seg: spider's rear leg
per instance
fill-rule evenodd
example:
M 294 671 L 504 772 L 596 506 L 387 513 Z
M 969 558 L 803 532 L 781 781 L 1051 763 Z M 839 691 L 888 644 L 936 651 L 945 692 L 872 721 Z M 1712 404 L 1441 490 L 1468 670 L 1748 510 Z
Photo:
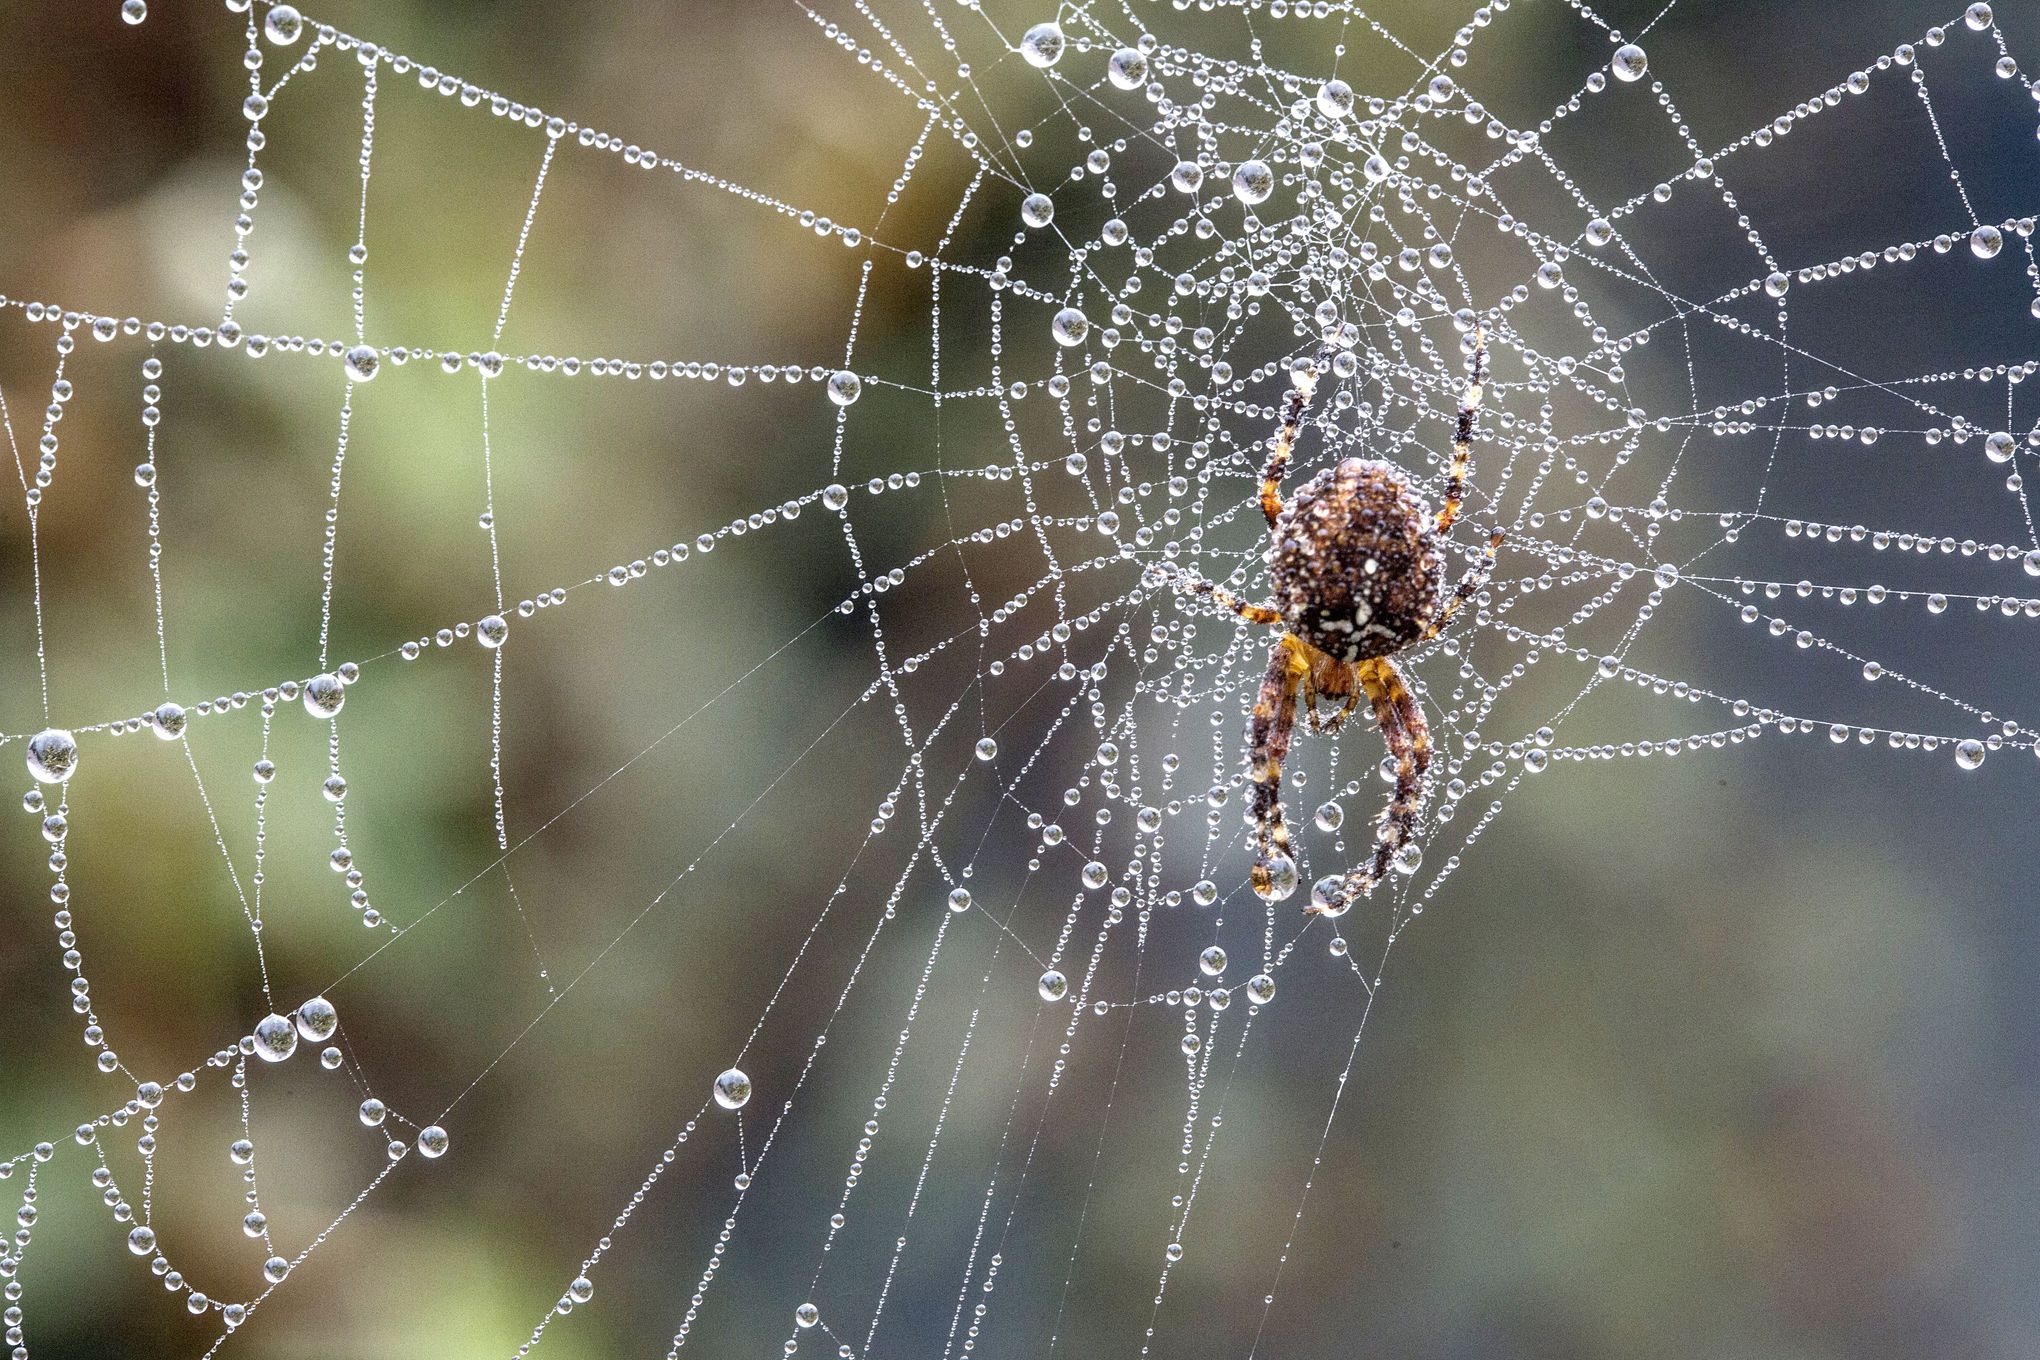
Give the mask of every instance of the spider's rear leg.
M 1479 560 L 1469 568 L 1422 633 L 1422 640 L 1428 641 L 1439 636 L 1452 616 L 1464 602 L 1482 589 L 1487 583 L 1492 573 L 1498 549 L 1507 537 L 1502 530 L 1496 530 L 1491 534 Z
M 1367 895 L 1386 874 L 1397 852 L 1412 839 L 1426 790 L 1431 748 L 1428 726 L 1421 708 L 1392 659 L 1386 657 L 1357 662 L 1356 673 L 1370 700 L 1396 770 L 1394 793 L 1379 820 L 1376 847 L 1367 862 L 1348 871 L 1332 899 L 1322 904 L 1314 900 L 1305 911 L 1338 915 L 1356 898 Z
M 1281 487 L 1303 419 L 1314 392 L 1319 373 L 1328 361 L 1332 351 L 1328 347 L 1319 353 L 1313 365 L 1295 374 L 1295 386 L 1290 393 L 1280 426 L 1270 441 L 1269 454 L 1263 469 L 1260 492 L 1261 506 L 1269 526 L 1274 527 L 1283 508 Z
M 1272 606 L 1255 604 L 1241 599 L 1229 591 L 1208 580 L 1166 568 L 1168 582 L 1176 590 L 1205 598 L 1253 623 L 1265 625 L 1281 623 L 1282 619 L 1280 612 Z
M 1436 515 L 1436 531 L 1441 534 L 1449 531 L 1459 515 L 1469 470 L 1476 415 L 1484 393 L 1485 373 L 1484 331 L 1476 327 L 1472 378 L 1462 395 L 1457 415 L 1452 457 L 1448 469 L 1445 489 L 1440 508 Z
M 1254 892 L 1265 901 L 1281 901 L 1295 892 L 1297 875 L 1281 804 L 1281 769 L 1292 740 L 1298 695 L 1311 670 L 1308 645 L 1286 633 L 1273 649 L 1248 725 L 1252 817 L 1256 831 L 1256 854 L 1251 876 Z

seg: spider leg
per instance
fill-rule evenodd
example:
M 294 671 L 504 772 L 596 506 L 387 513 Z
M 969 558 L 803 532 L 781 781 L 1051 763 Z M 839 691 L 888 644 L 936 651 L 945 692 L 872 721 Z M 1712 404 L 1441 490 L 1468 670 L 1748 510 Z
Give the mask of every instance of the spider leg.
M 1294 863 L 1280 799 L 1282 763 L 1291 745 L 1299 690 L 1309 675 L 1310 665 L 1304 644 L 1286 633 L 1274 648 L 1248 724 L 1252 818 L 1256 829 L 1256 854 L 1251 876 L 1254 892 L 1265 900 L 1276 900 L 1288 894 L 1276 885 L 1276 858 L 1288 860 L 1289 890 L 1294 887 Z
M 1464 602 L 1484 587 L 1492 573 L 1497 550 L 1507 536 L 1498 529 L 1491 534 L 1480 559 L 1467 571 L 1424 630 L 1422 639 L 1428 641 L 1440 635 L 1452 616 Z
M 1203 597 L 1253 623 L 1265 625 L 1281 623 L 1282 619 L 1280 612 L 1271 606 L 1254 604 L 1243 600 L 1209 580 L 1170 570 L 1168 574 L 1169 584 L 1180 592 Z
M 1442 503 L 1436 517 L 1436 529 L 1441 535 L 1449 530 L 1460 514 L 1469 469 L 1476 414 L 1481 403 L 1486 374 L 1484 331 L 1476 326 L 1472 378 L 1462 395 L 1458 412 L 1452 456 L 1449 466 Z
M 1330 349 L 1321 350 L 1312 368 L 1295 375 L 1296 383 L 1288 398 L 1281 424 L 1270 442 L 1269 453 L 1262 475 L 1260 494 L 1262 510 L 1271 528 L 1275 525 L 1283 507 L 1281 487 L 1301 424 L 1314 392 L 1319 372 L 1327 361 Z
M 1386 875 L 1393 857 L 1413 836 L 1426 790 L 1431 748 L 1428 726 L 1421 708 L 1393 660 L 1385 657 L 1357 662 L 1355 671 L 1371 702 L 1389 751 L 1396 764 L 1395 790 L 1381 817 L 1375 848 L 1368 861 L 1348 871 L 1340 888 L 1337 902 L 1328 906 L 1310 905 L 1306 912 L 1326 911 L 1365 895 Z

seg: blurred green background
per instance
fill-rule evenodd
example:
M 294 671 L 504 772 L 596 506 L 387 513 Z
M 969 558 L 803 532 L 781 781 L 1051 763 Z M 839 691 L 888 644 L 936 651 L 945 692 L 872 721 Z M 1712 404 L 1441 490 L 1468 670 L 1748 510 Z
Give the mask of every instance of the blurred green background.
M 905 758 L 866 618 L 832 612 L 861 579 L 821 507 L 616 591 L 584 580 L 835 480 L 1010 460 L 994 418 L 869 384 L 834 465 L 835 414 L 817 388 L 509 374 L 489 386 L 495 508 L 508 599 L 574 586 L 560 610 L 512 624 L 503 698 L 510 878 L 494 864 L 489 657 L 470 642 L 407 666 L 390 648 L 492 608 L 477 376 L 413 363 L 357 392 L 339 523 L 332 656 L 368 663 L 341 720 L 350 837 L 379 911 L 417 927 L 379 953 L 330 872 L 323 732 L 292 707 L 277 715 L 263 916 L 268 975 L 282 1007 L 321 990 L 338 1005 L 354 1065 L 323 1074 L 307 1054 L 252 1079 L 264 1208 L 288 1256 L 335 1218 L 383 1164 L 382 1140 L 354 1123 L 360 1080 L 417 1123 L 453 1102 L 447 1158 L 405 1160 L 226 1347 L 258 1356 L 503 1356 L 522 1343 L 751 1033 L 748 1157 L 798 1088 L 688 1340 L 716 1357 L 777 1349 L 804 1299 L 860 1354 L 948 1355 L 983 1303 L 982 1353 L 1460 1357 L 2018 1357 L 2040 1350 L 2032 759 L 2008 750 L 1967 776 L 1946 760 L 1783 737 L 1712 753 L 1560 766 L 1523 786 L 1393 955 L 1329 1135 L 1324 1129 L 1365 995 L 1311 935 L 1239 1059 L 1220 1058 L 1188 1124 L 1177 1019 L 1153 1006 L 1083 1020 L 1052 1101 L 1043 1092 L 1070 1014 L 1032 995 L 1074 875 L 1034 883 L 1024 806 L 968 779 L 914 870 L 922 795 L 909 781 L 886 836 L 865 840 Z M 156 0 L 139 28 L 102 1 L 0 8 L 0 292 L 77 309 L 201 324 L 217 320 L 243 155 L 241 17 L 210 3 Z M 337 3 L 313 17 L 839 222 L 874 222 L 923 117 L 790 3 Z M 562 143 L 549 175 L 500 347 L 510 352 L 837 366 L 866 258 L 735 195 Z M 186 701 L 309 674 L 317 661 L 320 544 L 343 380 L 335 361 L 166 346 L 158 447 L 171 691 Z M 243 918 L 179 747 L 92 734 L 70 794 L 69 882 L 97 1010 L 129 1069 L 162 1077 L 198 1063 L 268 1009 Z M 199 1355 L 216 1335 L 129 1257 L 66 1131 L 128 1096 L 77 1043 L 33 818 L 0 843 L 9 910 L 0 922 L 0 1153 L 58 1140 L 20 1281 L 34 1355 Z M 544 137 L 385 75 L 369 194 L 368 333 L 378 344 L 486 350 Z M 139 463 L 142 340 L 80 344 L 38 546 L 53 715 L 77 727 L 145 711 L 161 699 Z M 359 68 L 330 51 L 271 112 L 243 327 L 276 335 L 351 334 L 346 257 L 358 209 Z M 1713 2 L 1674 8 L 1647 41 L 1702 145 L 1720 145 L 1948 16 L 1913 3 Z M 1910 92 L 1895 81 L 1872 111 L 1736 171 L 1742 203 L 1792 264 L 1949 228 L 1948 188 Z M 557 1356 L 663 1353 L 737 1198 L 734 1119 L 711 1109 L 595 1272 L 595 1302 L 553 1322 L 542 1343 Z M 179 1269 L 216 1298 L 252 1298 L 263 1253 L 240 1234 L 236 1096 L 217 1074 L 166 1107 L 152 1221 Z M 1804 304 L 1815 334 L 1883 378 L 2025 358 L 2033 342 L 2016 287 L 1982 306 L 1932 281 Z M 2014 542 L 2017 503 L 1912 445 L 1832 479 L 1778 473 L 1785 513 Z M 1655 664 L 1794 711 L 1940 728 L 1838 670 L 1817 674 L 1670 609 L 1652 634 Z M 2031 692 L 2031 626 L 1913 611 L 1852 620 L 1858 644 L 2013 717 Z M 2032 106 L 1966 36 L 1934 92 L 1984 216 L 2032 210 Z M 1519 0 L 1466 83 L 1503 116 L 1532 123 L 1606 54 L 1558 0 Z M 941 805 L 984 722 L 1040 767 L 998 773 L 1041 807 L 1081 775 L 1094 741 L 1009 698 L 988 720 L 977 696 L 931 748 L 926 800 Z M 865 566 L 884 568 L 1019 510 L 1013 489 L 931 489 L 852 507 Z M 874 252 L 856 367 L 926 384 L 928 277 Z M 39 728 L 28 524 L 16 496 L 0 504 L 5 733 Z M 194 722 L 189 745 L 244 882 L 253 840 L 254 713 Z M 1676 169 L 1660 124 L 1593 121 L 1557 153 L 1606 198 Z M 881 615 L 894 662 L 976 623 L 969 588 L 939 563 Z M 57 329 L 0 313 L 0 391 L 30 459 Z M 932 252 L 970 174 L 939 136 L 881 237 Z M 1143 972 L 1119 935 L 1105 973 L 1115 1000 L 1185 985 L 1204 924 L 1161 916 Z M 1056 109 L 962 8 L 940 0 L 1009 131 Z M 1668 232 L 1650 251 L 1675 290 L 1706 298 L 1749 273 L 1746 246 Z M 985 294 L 954 285 L 944 307 L 945 388 L 987 380 Z M 972 638 L 913 677 L 905 700 L 919 741 L 985 662 Z M 1153 1304 L 1188 1134 L 1201 1151 L 1214 1108 L 1225 1116 L 1163 1304 Z M 985 610 L 1039 575 L 1021 534 L 970 559 Z M 1440 50 L 1467 12 L 1404 0 L 1369 11 L 1418 51 Z M 820 1249 L 902 1030 L 910 1032 L 840 1238 Z M 1006 249 L 1015 214 L 1004 200 L 962 223 L 949 257 L 983 264 Z M 1186 753 L 1233 758 L 1235 701 L 1188 714 Z M 1578 740 L 1675 735 L 1718 718 L 1641 709 Z M 1240 23 L 1140 4 L 1158 31 L 1242 41 Z M 1833 547 L 1773 569 L 1857 581 L 1867 558 Z M 1319 29 L 1273 24 L 1270 44 L 1307 72 Z M 877 9 L 918 53 L 937 50 L 921 8 Z M 940 902 L 963 863 L 986 910 L 949 918 Z M 102 1131 L 124 1189 L 140 1183 L 131 1130 Z M 1258 914 L 1235 896 L 1228 948 L 1258 944 Z M 1725 360 L 1701 406 L 1759 382 Z M 1641 30 L 1653 6 L 1599 6 L 1608 22 Z M 1393 67 L 1350 77 L 1364 92 L 1410 79 Z M 1009 35 L 1048 11 L 993 5 Z M 1969 564 L 1925 563 L 1955 590 Z

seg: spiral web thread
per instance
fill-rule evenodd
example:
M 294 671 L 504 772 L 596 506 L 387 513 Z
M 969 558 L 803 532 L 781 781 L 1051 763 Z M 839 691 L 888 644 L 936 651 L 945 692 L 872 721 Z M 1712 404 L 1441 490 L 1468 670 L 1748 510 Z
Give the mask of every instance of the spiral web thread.
M 2040 427 L 2020 408 L 2029 359 L 1891 376 L 1856 370 L 1833 320 L 1868 316 L 1868 276 L 1977 288 L 2004 318 L 2040 315 L 2032 220 L 1964 164 L 1980 133 L 1951 126 L 1944 89 L 2040 93 L 1981 4 L 1891 51 L 1849 53 L 1846 33 L 1799 98 L 1727 140 L 1703 138 L 1680 110 L 1676 67 L 1645 55 L 1671 4 L 1630 33 L 1561 0 L 1494 0 L 1432 50 L 1344 4 L 802 5 L 816 40 L 868 72 L 870 99 L 905 102 L 922 122 L 886 201 L 854 224 L 428 67 L 282 6 L 243 7 L 251 128 L 229 292 L 218 320 L 146 321 L 9 297 L 0 324 L 30 328 L 54 347 L 47 411 L 4 413 L 32 554 L 44 499 L 63 495 L 65 372 L 80 344 L 135 356 L 148 450 L 142 482 L 165 707 L 138 717 L 94 718 L 50 691 L 35 582 L 42 720 L 4 740 L 21 750 L 43 728 L 71 732 L 79 780 L 118 778 L 124 743 L 152 729 L 183 744 L 208 817 L 227 795 L 199 762 L 216 730 L 319 720 L 293 711 L 328 695 L 333 845 L 273 844 L 258 777 L 252 846 L 217 820 L 219 854 L 260 960 L 264 856 L 330 854 L 373 941 L 325 991 L 374 1008 L 356 978 L 472 886 L 500 875 L 527 929 L 549 906 L 523 899 L 509 875 L 517 856 L 812 632 L 848 620 L 876 673 L 805 749 L 821 753 L 861 713 L 890 710 L 902 762 L 854 857 L 777 973 L 746 1039 L 694 1080 L 699 1098 L 613 1217 L 594 1219 L 557 1302 L 538 1299 L 520 1356 L 600 1302 L 611 1256 L 681 1159 L 732 1154 L 718 1244 L 679 1286 L 669 1355 L 711 1330 L 719 1276 L 770 1183 L 834 1028 L 866 1010 L 899 1033 L 883 1069 L 834 1074 L 871 1106 L 837 1191 L 774 1227 L 813 1241 L 813 1272 L 741 1307 L 785 1308 L 786 1349 L 886 1350 L 888 1328 L 951 1356 L 1007 1329 L 1016 1349 L 1071 1349 L 1053 1317 L 1001 1315 L 999 1285 L 1022 1271 L 1065 1303 L 1103 1234 L 1152 1233 L 1152 1300 L 1122 1309 L 1140 1353 L 1195 1304 L 1170 1284 L 1198 1248 L 1200 1195 L 1230 1166 L 1223 1115 L 1270 1008 L 1307 1007 L 1351 1039 L 1323 1087 L 1297 1097 L 1329 1140 L 1389 954 L 1530 775 L 1610 760 L 1826 737 L 1884 761 L 1973 770 L 2040 734 L 1963 694 L 1961 665 L 1898 666 L 1881 645 L 1951 608 L 2000 629 L 2040 617 L 2040 543 L 2020 471 Z M 1453 540 L 1464 563 L 1493 528 L 1507 535 L 1492 583 L 1442 638 L 1404 656 L 1439 752 L 1416 845 L 1345 920 L 1303 919 L 1246 889 L 1240 731 L 1270 637 L 1177 592 L 1196 575 L 1259 599 L 1261 457 L 1299 365 L 1321 363 L 1291 485 L 1329 459 L 1387 458 L 1435 489 L 1478 329 L 1488 356 L 1466 521 Z M 87 1174 L 174 1304 L 219 1324 L 217 1350 L 391 1179 L 459 1155 L 462 1107 L 510 1048 L 432 1113 L 381 1108 L 340 1027 L 325 1063 L 354 1077 L 381 1164 L 328 1225 L 262 1220 L 252 1135 L 263 1062 L 328 1042 L 316 1013 L 273 996 L 271 1023 L 180 1074 L 130 1071 L 100 1026 L 66 876 L 67 783 L 37 783 L 64 966 L 97 1068 L 136 1093 L 1 1167 L 22 1191 L 20 1230 L 4 1253 L 11 1342 L 25 1346 L 38 1180 Z M 318 339 L 244 332 L 235 318 L 249 256 L 259 259 L 264 123 L 302 81 L 361 81 L 360 221 L 371 233 L 377 122 L 436 98 L 520 127 L 540 165 L 487 349 L 400 347 L 377 335 L 356 260 L 352 333 Z M 177 491 L 154 465 L 162 360 L 185 349 L 229 350 L 291 381 L 348 367 L 331 469 L 316 680 L 208 699 L 182 694 L 163 639 L 163 507 Z M 498 549 L 488 395 L 496 383 L 793 384 L 836 402 L 827 478 L 572 584 L 513 601 Z M 650 172 L 640 192 L 735 197 L 758 230 L 839 240 L 858 263 L 842 351 L 795 364 L 503 352 L 550 175 L 617 155 Z M 504 656 L 519 631 L 569 626 L 578 591 L 689 590 L 689 566 L 711 550 L 774 571 L 770 544 L 798 520 L 839 534 L 854 575 L 842 601 L 561 807 L 520 807 L 505 790 Z M 473 619 L 352 662 L 331 655 L 334 553 L 355 404 L 386 365 L 444 373 L 448 402 L 480 393 L 492 598 Z M 499 854 L 434 904 L 383 914 L 350 841 L 335 683 L 398 686 L 481 645 L 491 650 L 492 834 Z M 245 1277 L 187 1280 L 151 1224 L 156 1130 L 229 1084 L 251 1146 L 238 1149 L 262 1257 Z M 1818 135 L 1923 135 L 1939 163 L 1892 152 L 1894 176 L 1947 171 L 1938 226 L 1812 253 L 1741 200 L 1776 201 Z M 1378 736 L 1301 737 L 1287 796 L 1307 875 L 1336 875 L 1366 854 L 1383 792 Z M 1849 469 L 1964 485 L 2000 498 L 2005 526 L 1992 539 L 1952 538 L 1932 522 L 1855 524 Z M 1562 35 L 1606 48 L 1542 114 L 1505 116 L 1479 99 L 1513 51 Z M 674 847 L 674 877 L 539 1002 L 511 1049 L 694 878 L 781 780 L 732 793 L 729 828 L 705 843 Z M 863 312 L 875 271 L 927 280 L 926 371 L 862 361 Z M 1289 1244 L 1313 1205 L 1310 1166 L 1280 1167 L 1285 1228 L 1258 1253 L 1230 1262 L 1262 1296 L 1248 1354 L 1293 1283 Z M 859 423 L 881 408 L 934 429 L 923 465 L 850 473 Z M 871 560 L 858 536 L 900 500 L 933 507 L 954 532 L 901 562 Z M 1181 1157 L 1163 1200 L 1131 1221 L 1101 1192 L 1127 1145 Z M 1179 1062 L 1179 1123 L 1130 1133 L 1112 1125 L 1122 1080 Z M 1067 1140 L 1083 1169 L 1064 1206 L 1028 1191 L 1045 1146 Z M 887 1312 L 896 1281 L 952 1281 L 954 1306 L 934 1319 Z M 789 989 L 833 998 L 821 1030 L 802 1039 L 779 1022 Z M 866 984 L 867 966 L 894 947 L 921 959 L 905 995 Z M 894 236 L 892 207 L 912 194 L 940 204 L 933 239 Z M 1586 159 L 1620 135 L 1654 138 L 1655 155 L 1585 174 Z M 970 1205 L 963 1238 L 920 1234 L 926 1198 Z M 875 1250 L 830 1254 L 854 1217 L 878 1223 Z M 971 621 L 948 636 L 915 640 L 925 608 Z M 868 1166 L 905 1169 L 894 1193 L 857 1192 Z M 2002 354 L 2018 328 L 1973 324 Z M 957 1031 L 928 1018 L 937 1000 L 959 1005 Z M 951 1127 L 970 1118 L 994 1131 L 981 1147 Z M 853 946 L 814 943 L 847 916 Z M 895 1100 L 904 1070 L 939 1075 Z M 1000 867 L 999 846 L 1022 846 L 1025 869 Z

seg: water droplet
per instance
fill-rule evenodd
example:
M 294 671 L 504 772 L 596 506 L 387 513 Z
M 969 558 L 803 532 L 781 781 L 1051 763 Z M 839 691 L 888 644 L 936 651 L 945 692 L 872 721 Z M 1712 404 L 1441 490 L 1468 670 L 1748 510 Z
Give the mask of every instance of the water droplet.
M 1114 52 L 1108 61 L 1108 78 L 1113 86 L 1123 91 L 1136 90 L 1146 83 L 1149 68 L 1147 58 L 1134 48 L 1121 48 Z
M 152 1228 L 145 1226 L 135 1226 L 127 1235 L 127 1245 L 130 1252 L 138 1256 L 145 1256 L 152 1253 L 156 1246 L 156 1234 Z
M 814 1327 L 819 1322 L 819 1311 L 816 1305 L 810 1302 L 804 1302 L 795 1309 L 795 1320 L 798 1327 L 805 1329 Z
M 1980 1 L 1968 7 L 1965 13 L 1965 22 L 1971 30 L 1981 31 L 1991 26 L 1993 19 L 1992 5 Z
M 273 1063 L 285 1061 L 294 1053 L 299 1037 L 297 1028 L 289 1018 L 272 1013 L 259 1022 L 254 1031 L 254 1050 L 256 1055 L 265 1061 Z
M 361 1123 L 371 1128 L 382 1124 L 387 1114 L 387 1108 L 384 1102 L 372 1097 L 362 1101 L 358 1112 Z
M 492 650 L 501 647 L 507 639 L 509 628 L 507 621 L 500 615 L 493 614 L 480 619 L 476 625 L 475 636 L 482 647 Z
M 1037 229 L 1048 226 L 1054 217 L 1054 202 L 1047 194 L 1033 193 L 1026 196 L 1021 205 L 1021 217 L 1026 226 Z
M 1976 227 L 1970 238 L 1970 244 L 1973 254 L 1979 258 L 1987 260 L 1995 257 L 2001 252 L 2004 242 L 2002 233 L 1999 228 L 1989 225 Z
M 167 741 L 175 740 L 183 735 L 187 724 L 186 710 L 180 705 L 167 701 L 155 708 L 149 716 L 150 728 L 159 739 Z
M 420 1130 L 415 1141 L 417 1150 L 420 1155 L 428 1159 L 437 1159 L 445 1154 L 449 1145 L 449 1136 L 445 1128 L 433 1123 Z
M 308 1041 L 322 1043 L 336 1032 L 338 1024 L 337 1009 L 322 996 L 315 996 L 300 1005 L 296 1014 L 295 1025 L 299 1034 Z
M 1042 973 L 1038 981 L 1037 990 L 1042 1000 L 1049 1002 L 1061 1001 L 1067 993 L 1067 978 L 1063 973 L 1055 969 L 1048 969 Z
M 836 405 L 846 407 L 856 402 L 861 394 L 861 380 L 857 374 L 848 370 L 837 370 L 827 379 L 826 387 L 829 398 Z
M 313 677 L 305 683 L 302 698 L 303 705 L 308 713 L 315 718 L 330 719 L 340 711 L 345 701 L 344 685 L 335 674 L 325 673 Z
M 1335 802 L 1328 801 L 1318 806 L 1314 814 L 1314 822 L 1320 831 L 1331 832 L 1337 831 L 1343 823 L 1343 807 Z
M 1637 44 L 1625 44 L 1616 51 L 1610 67 L 1616 78 L 1625 82 L 1634 82 L 1641 79 L 1647 71 L 1648 61 L 1645 51 Z
M 1613 239 L 1614 231 L 1612 224 L 1604 218 L 1593 218 L 1586 225 L 1584 235 L 1588 244 L 1597 248 L 1605 246 Z
M 948 896 L 948 905 L 950 912 L 961 913 L 968 911 L 973 901 L 972 895 L 968 889 L 961 887 L 957 887 L 952 889 Z
M 1344 891 L 1344 876 L 1335 874 L 1322 877 L 1313 884 L 1310 896 L 1313 911 L 1329 918 L 1336 918 L 1351 910 L 1352 900 Z
M 271 7 L 264 18 L 264 35 L 272 43 L 278 45 L 288 45 L 296 42 L 302 34 L 302 20 L 299 12 L 293 5 L 279 4 Z
M 380 356 L 374 347 L 359 345 L 349 349 L 345 354 L 344 363 L 347 376 L 355 382 L 368 382 L 376 376 L 380 366 Z
M 1983 764 L 1986 757 L 1986 748 L 1980 740 L 1968 739 L 1957 743 L 1955 750 L 1955 758 L 1959 767 L 1965 770 L 1975 770 Z
M 1241 163 L 1232 176 L 1232 186 L 1235 197 L 1244 204 L 1252 206 L 1265 202 L 1272 194 L 1275 186 L 1275 177 L 1270 165 L 1254 158 Z
M 978 760 L 988 762 L 996 758 L 999 750 L 996 741 L 988 736 L 978 740 L 975 746 L 975 752 Z
M 1088 319 L 1082 311 L 1073 307 L 1065 307 L 1058 311 L 1052 319 L 1051 327 L 1054 340 L 1065 347 L 1073 347 L 1082 344 L 1088 333 L 1089 327 Z
M 1082 881 L 1087 888 L 1095 889 L 1102 888 L 1109 880 L 1109 870 L 1103 862 L 1093 860 L 1084 865 L 1081 875 Z
M 26 761 L 28 770 L 37 781 L 48 784 L 63 783 L 71 777 L 77 767 L 78 751 L 75 739 L 69 731 L 51 728 L 38 733 L 28 743 Z
M 1246 992 L 1249 1000 L 1257 1005 L 1266 1005 L 1271 1002 L 1276 992 L 1276 984 L 1274 979 L 1266 973 L 1259 973 L 1250 978 L 1246 986 Z
M 733 1067 L 721 1073 L 714 1081 L 714 1099 L 723 1109 L 734 1110 L 742 1108 L 750 1099 L 752 1092 L 752 1080 L 741 1070 Z
M 1199 961 L 1200 970 L 1207 976 L 1217 976 L 1224 972 L 1228 959 L 1224 949 L 1215 945 L 1207 948 L 1201 953 Z
M 1293 860 L 1287 855 L 1277 853 L 1270 856 L 1266 863 L 1265 885 L 1258 874 L 1254 884 L 1255 893 L 1265 901 L 1278 902 L 1285 900 L 1294 894 L 1299 883 L 1297 868 Z
M 147 19 L 147 9 L 146 0 L 123 0 L 121 11 L 122 20 L 130 25 L 139 25 Z
M 1030 65 L 1042 69 L 1053 67 L 1062 59 L 1066 43 L 1064 33 L 1056 22 L 1042 22 L 1028 29 L 1021 39 L 1020 50 L 1023 57 Z
M 1354 105 L 1354 92 L 1347 82 L 1336 78 L 1322 83 L 1315 97 L 1316 106 L 1321 114 L 1328 119 L 1338 120 L 1350 115 Z

